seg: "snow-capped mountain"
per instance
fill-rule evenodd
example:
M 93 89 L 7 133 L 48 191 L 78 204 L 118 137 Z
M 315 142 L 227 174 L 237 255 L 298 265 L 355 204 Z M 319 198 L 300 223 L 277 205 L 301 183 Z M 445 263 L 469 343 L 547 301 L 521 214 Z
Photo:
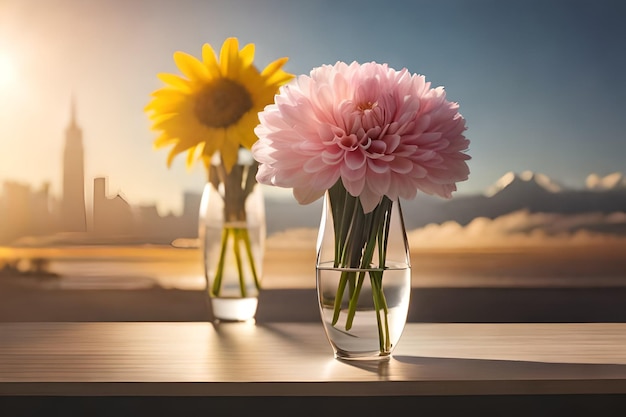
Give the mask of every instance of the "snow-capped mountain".
M 485 191 L 485 196 L 492 197 L 505 190 L 516 192 L 532 192 L 533 189 L 546 191 L 551 193 L 555 193 L 563 191 L 563 187 L 559 184 L 543 174 L 530 171 L 525 171 L 518 175 L 512 171 L 505 174 L 489 188 Z
M 479 217 L 494 218 L 520 210 L 526 210 L 530 213 L 556 213 L 565 214 L 626 212 L 626 182 L 624 175 L 617 173 L 604 177 L 590 176 L 587 182 L 588 188 L 573 189 L 562 186 L 545 175 L 528 171 L 518 174 L 510 172 L 504 175 L 482 194 L 468 195 L 457 195 L 451 200 L 441 201 L 438 206 L 427 211 L 416 206 L 415 211 L 407 215 L 406 223 L 412 226 L 420 226 L 430 223 L 441 223 L 452 220 L 464 225 Z
M 587 189 L 592 190 L 600 191 L 613 190 L 617 189 L 626 188 L 626 179 L 622 173 L 618 172 L 615 172 L 602 177 L 595 173 L 591 174 L 586 178 L 585 185 Z

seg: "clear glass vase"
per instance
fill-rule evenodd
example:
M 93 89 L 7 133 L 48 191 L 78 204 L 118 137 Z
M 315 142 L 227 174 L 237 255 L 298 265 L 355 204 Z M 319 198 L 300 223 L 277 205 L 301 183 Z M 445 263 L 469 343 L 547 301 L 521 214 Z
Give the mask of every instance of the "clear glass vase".
M 393 202 L 386 198 L 371 213 L 364 213 L 359 200 L 346 193 L 340 183 L 326 193 L 318 237 L 316 269 L 318 298 L 322 322 L 328 339 L 333 349 L 335 357 L 339 359 L 388 359 L 399 340 L 406 324 L 411 290 L 411 272 L 408 243 L 399 201 Z
M 224 321 L 244 321 L 254 318 L 256 314 L 261 283 L 266 234 L 266 225 L 264 199 L 261 187 L 257 183 L 255 177 L 258 165 L 247 150 L 240 150 L 237 164 L 228 172 L 218 158 L 214 158 L 209 170 L 209 180 L 204 189 L 200 205 L 199 220 L 199 236 L 201 249 L 203 254 L 206 289 L 210 302 L 213 318 Z

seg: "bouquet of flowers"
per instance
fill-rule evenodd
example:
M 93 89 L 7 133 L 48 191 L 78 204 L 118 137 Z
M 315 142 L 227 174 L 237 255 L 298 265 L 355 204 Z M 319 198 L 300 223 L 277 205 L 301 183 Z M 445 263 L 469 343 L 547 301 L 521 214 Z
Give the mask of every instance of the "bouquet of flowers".
M 233 251 L 238 267 L 249 260 L 257 289 L 259 285 L 253 261 L 250 240 L 246 230 L 245 203 L 255 184 L 258 164 L 255 160 L 247 167 L 237 166 L 241 149 L 250 149 L 257 139 L 254 129 L 258 122 L 258 112 L 272 102 L 279 87 L 294 77 L 282 69 L 288 58 L 277 59 L 260 72 L 253 64 L 255 45 L 250 42 L 240 50 L 237 38 L 229 38 L 224 41 L 218 58 L 211 44 L 203 44 L 201 60 L 183 52 L 175 52 L 174 59 L 183 76 L 172 74 L 157 74 L 166 85 L 152 93 L 152 99 L 145 109 L 152 123 L 152 129 L 161 132 L 154 142 L 156 148 L 172 146 L 167 159 L 168 168 L 176 155 L 187 151 L 187 166 L 191 167 L 198 158 L 202 161 L 208 175 L 208 182 L 221 194 L 224 204 L 224 226 L 221 237 L 221 252 L 211 290 L 212 295 L 220 295 L 225 260 L 229 251 Z M 239 268 L 242 296 L 246 296 L 243 278 L 243 268 Z
M 255 130 L 259 138 L 252 148 L 253 156 L 260 164 L 256 178 L 260 183 L 293 189 L 293 195 L 300 204 L 309 204 L 327 193 L 331 205 L 335 234 L 334 268 L 345 269 L 339 282 L 338 295 L 350 290 L 350 305 L 345 323 L 346 331 L 350 329 L 364 274 L 362 270 L 369 268 L 375 255 L 380 266 L 379 270 L 370 272 L 376 310 L 385 311 L 386 305 L 382 289 L 390 211 L 395 200 L 415 198 L 418 190 L 447 198 L 456 190 L 456 182 L 466 180 L 469 174 L 467 163 L 469 142 L 464 135 L 465 121 L 458 111 L 458 104 L 447 100 L 443 87 L 432 88 L 422 75 L 410 74 L 407 69 L 397 71 L 384 64 L 372 62 L 362 64 L 338 62 L 334 65 L 324 65 L 280 88 L 274 104 L 268 105 L 259 115 L 260 123 Z M 381 350 L 389 347 L 383 318 L 379 323 Z M 341 312 L 338 303 L 335 308 L 334 326 Z

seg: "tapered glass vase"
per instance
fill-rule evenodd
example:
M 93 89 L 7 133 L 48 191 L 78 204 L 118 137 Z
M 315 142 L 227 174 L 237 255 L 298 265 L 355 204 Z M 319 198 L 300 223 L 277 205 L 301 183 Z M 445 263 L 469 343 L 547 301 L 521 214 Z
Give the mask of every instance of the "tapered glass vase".
M 203 257 L 206 288 L 213 318 L 222 321 L 246 321 L 254 318 L 257 310 L 259 293 L 261 289 L 262 273 L 266 234 L 266 223 L 263 191 L 255 179 L 258 165 L 248 151 L 240 150 L 237 164 L 229 172 L 216 157 L 209 169 L 209 180 L 204 189 L 200 205 L 199 222 L 199 238 Z
M 385 197 L 372 212 L 364 213 L 359 199 L 348 195 L 342 185 L 338 184 L 326 193 L 318 237 L 316 269 L 317 290 L 321 318 L 329 342 L 336 358 L 347 360 L 357 359 L 374 360 L 389 359 L 400 338 L 406 324 L 411 290 L 411 270 L 407 238 L 399 201 L 393 202 Z

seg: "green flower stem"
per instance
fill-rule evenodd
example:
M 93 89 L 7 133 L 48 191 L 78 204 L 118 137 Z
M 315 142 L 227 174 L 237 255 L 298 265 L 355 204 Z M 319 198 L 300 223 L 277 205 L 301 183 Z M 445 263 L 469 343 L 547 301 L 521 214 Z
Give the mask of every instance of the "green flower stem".
M 245 282 L 245 278 L 244 259 L 248 261 L 256 288 L 260 290 L 260 282 L 256 267 L 248 230 L 240 227 L 223 227 L 222 232 L 219 261 L 217 266 L 211 294 L 216 297 L 220 295 L 225 265 L 226 256 L 229 250 L 233 250 L 238 273 L 239 284 L 242 297 L 247 297 L 247 292 Z M 229 247 L 229 241 L 232 234 L 233 247 Z M 245 252 L 245 259 L 241 252 L 242 245 Z
M 342 304 L 347 285 L 349 297 L 345 329 L 351 330 L 356 313 L 359 299 L 366 272 L 369 272 L 374 306 L 376 312 L 379 337 L 379 345 L 381 352 L 390 351 L 390 333 L 388 319 L 388 308 L 383 289 L 383 274 L 386 267 L 386 256 L 391 216 L 393 202 L 385 196 L 376 208 L 370 213 L 364 213 L 359 199 L 350 195 L 339 180 L 329 191 L 335 238 L 335 252 L 334 267 L 343 269 L 340 278 L 334 305 L 332 324 L 336 325 L 341 314 Z M 378 256 L 378 268 L 372 264 L 375 252 Z
M 390 342 L 390 338 L 388 318 L 388 309 L 382 286 L 382 272 L 372 271 L 370 274 L 371 286 L 372 284 L 373 299 L 375 307 L 377 320 L 379 337 L 379 345 L 380 351 L 389 351 L 391 347 Z M 381 321 L 381 309 L 382 313 L 384 322 Z
M 227 252 L 228 239 L 230 232 L 230 228 L 223 228 L 222 230 L 220 250 L 220 255 L 217 268 L 216 273 L 211 292 L 212 296 L 219 296 L 221 291 L 221 287 L 223 275 L 225 260 L 226 250 Z
M 333 327 L 337 322 L 340 314 L 342 301 L 345 290 L 346 285 L 348 281 L 350 275 L 355 273 L 351 271 L 345 271 L 345 270 L 341 272 L 340 280 L 338 286 L 337 293 L 335 299 L 333 316 L 332 323 Z
M 211 295 L 219 297 L 222 287 L 222 283 L 224 276 L 224 269 L 226 261 L 226 254 L 232 249 L 239 278 L 239 285 L 242 297 L 247 297 L 247 292 L 245 282 L 245 270 L 241 248 L 242 244 L 245 252 L 245 258 L 248 262 L 256 288 L 260 290 L 261 286 L 254 261 L 254 255 L 252 252 L 252 246 L 250 242 L 250 235 L 245 227 L 224 227 L 222 230 L 222 238 L 220 248 L 220 254 L 211 291 Z M 232 234 L 233 246 L 231 249 L 228 243 L 230 238 Z
M 247 268 L 244 263 L 248 262 L 255 286 L 258 291 L 261 287 L 257 270 L 248 228 L 244 226 L 247 222 L 245 208 L 246 199 L 252 192 L 257 183 L 255 178 L 258 168 L 258 162 L 254 161 L 250 166 L 234 165 L 230 171 L 226 171 L 223 161 L 219 164 L 211 164 L 209 168 L 209 181 L 222 197 L 224 204 L 224 225 L 222 232 L 219 258 L 211 290 L 211 296 L 220 296 L 222 288 L 227 255 L 231 250 L 237 270 L 241 297 L 247 297 L 246 276 Z M 232 237 L 232 246 L 229 244 Z
M 346 219 L 347 213 L 353 211 L 348 207 L 348 203 L 347 199 L 348 195 L 344 187 L 338 181 L 334 186 L 329 189 L 331 204 L 331 210 L 334 227 L 334 268 L 339 267 L 339 263 L 338 263 L 342 256 L 343 245 L 342 244 L 345 240 Z M 339 203 L 343 201 L 343 205 Z
M 357 283 L 354 290 L 352 291 L 349 303 L 348 310 L 348 314 L 346 319 L 345 330 L 351 330 L 352 326 L 360 293 L 363 283 L 365 275 L 365 271 L 360 271 Z
M 384 256 L 381 257 L 381 244 L 380 239 L 384 234 L 385 225 L 383 221 L 386 213 L 390 206 L 387 202 L 391 200 L 384 199 L 371 215 L 371 221 L 366 221 L 368 232 L 365 236 L 369 235 L 367 241 L 363 254 L 360 267 L 361 270 L 358 283 L 352 294 L 349 304 L 348 315 L 346 322 L 346 331 L 352 327 L 353 320 L 356 313 L 356 308 L 358 301 L 365 274 L 364 270 L 370 268 L 377 243 L 379 248 L 379 263 L 381 268 L 385 269 Z M 373 287 L 373 297 L 377 295 Z M 379 291 L 382 293 L 382 286 Z M 380 273 L 382 280 L 382 270 Z
M 260 281 L 256 270 L 255 261 L 253 255 L 248 229 L 244 228 L 243 227 L 242 231 L 246 252 L 250 266 L 256 288 L 260 291 L 261 284 L 260 286 Z
M 233 248 L 237 269 L 238 270 L 239 284 L 242 298 L 243 297 L 244 299 L 247 295 L 244 272 L 241 257 L 239 241 L 240 239 L 240 234 L 241 228 L 233 228 L 234 238 L 234 243 Z

